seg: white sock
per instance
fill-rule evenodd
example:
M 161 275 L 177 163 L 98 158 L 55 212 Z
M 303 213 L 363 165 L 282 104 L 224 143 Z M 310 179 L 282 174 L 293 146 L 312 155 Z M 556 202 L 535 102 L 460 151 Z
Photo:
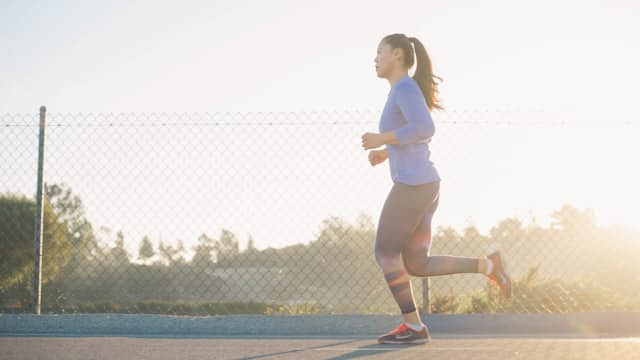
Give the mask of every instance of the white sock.
M 406 326 L 415 331 L 421 331 L 423 329 L 424 325 L 425 324 L 419 323 L 421 324 L 416 324 L 405 322 Z
M 487 262 L 486 270 L 485 274 L 487 275 L 491 274 L 494 265 L 492 260 L 487 258 L 486 260 Z

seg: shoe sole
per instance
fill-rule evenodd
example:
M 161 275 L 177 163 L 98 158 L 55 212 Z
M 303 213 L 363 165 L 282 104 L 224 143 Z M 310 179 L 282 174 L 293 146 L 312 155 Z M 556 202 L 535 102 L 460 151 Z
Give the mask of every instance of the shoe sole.
M 405 341 L 399 341 L 387 340 L 380 342 L 380 341 L 377 343 L 382 344 L 398 345 L 409 344 L 423 344 L 427 343 L 431 340 L 429 339 L 415 339 L 417 340 Z

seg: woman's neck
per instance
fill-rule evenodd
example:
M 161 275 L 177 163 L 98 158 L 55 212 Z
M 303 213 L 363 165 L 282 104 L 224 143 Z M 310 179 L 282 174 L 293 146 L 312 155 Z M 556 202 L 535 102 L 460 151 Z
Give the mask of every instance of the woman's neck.
M 399 71 L 395 71 L 386 78 L 389 82 L 391 87 L 393 87 L 398 81 L 404 77 L 408 76 L 408 71 L 404 70 L 397 70 Z

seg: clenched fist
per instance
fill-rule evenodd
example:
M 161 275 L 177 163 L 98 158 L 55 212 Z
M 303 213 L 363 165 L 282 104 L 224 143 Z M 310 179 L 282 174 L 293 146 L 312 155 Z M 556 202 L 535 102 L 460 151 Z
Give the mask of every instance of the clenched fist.
M 365 150 L 374 149 L 384 145 L 384 138 L 382 134 L 374 133 L 365 133 L 362 137 L 362 145 Z
M 369 152 L 369 156 L 368 156 L 370 164 L 374 166 L 383 162 L 388 158 L 387 150 L 374 150 Z

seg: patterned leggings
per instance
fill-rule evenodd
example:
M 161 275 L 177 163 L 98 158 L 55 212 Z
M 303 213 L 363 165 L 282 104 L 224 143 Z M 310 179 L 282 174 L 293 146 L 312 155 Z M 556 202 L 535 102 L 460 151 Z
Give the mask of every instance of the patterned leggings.
M 478 259 L 474 258 L 447 256 L 428 256 L 431 244 L 431 222 L 438 205 L 439 197 L 439 181 L 427 184 L 415 186 L 398 183 L 394 184 L 385 202 L 379 221 L 375 245 L 375 254 L 377 262 L 381 268 L 392 294 L 403 313 L 410 313 L 416 311 L 409 275 L 424 277 L 444 275 L 459 273 L 477 273 Z

